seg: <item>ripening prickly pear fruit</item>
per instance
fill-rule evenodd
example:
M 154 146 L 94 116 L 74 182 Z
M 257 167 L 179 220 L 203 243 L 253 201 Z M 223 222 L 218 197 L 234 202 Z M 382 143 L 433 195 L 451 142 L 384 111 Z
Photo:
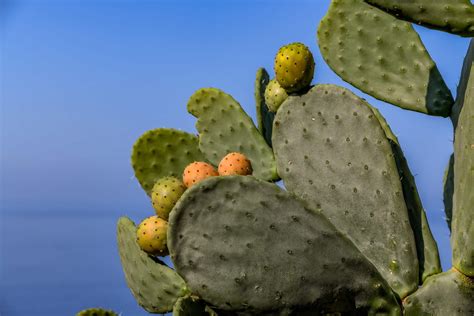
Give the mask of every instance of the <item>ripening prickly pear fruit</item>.
M 313 77 L 315 65 L 312 53 L 303 43 L 291 43 L 280 48 L 276 56 L 275 57 L 274 68 L 276 79 L 281 86 L 289 93 L 298 91 L 309 86 Z
M 154 185 L 151 194 L 152 203 L 157 215 L 164 220 L 168 220 L 169 214 L 179 199 L 186 189 L 183 183 L 178 179 L 174 177 L 166 177 L 158 180 Z
M 219 164 L 218 169 L 219 175 L 223 176 L 232 175 L 248 175 L 252 174 L 252 168 L 250 160 L 244 155 L 236 152 L 233 152 L 228 154 L 223 158 Z
M 168 255 L 167 242 L 167 231 L 168 225 L 167 221 L 162 219 L 157 216 L 151 216 L 142 221 L 139 225 L 137 231 L 137 240 L 138 244 L 142 250 L 150 254 L 160 256 L 164 256 Z
M 265 102 L 271 112 L 277 112 L 278 109 L 283 102 L 287 99 L 288 95 L 286 91 L 281 86 L 276 79 L 272 79 L 268 84 L 265 90 Z
M 219 175 L 213 166 L 207 163 L 203 162 L 193 162 L 186 167 L 183 173 L 183 181 L 184 185 L 188 188 L 197 183 L 209 177 L 213 176 L 217 176 Z
M 117 316 L 119 315 L 110 310 L 106 310 L 101 308 L 88 308 L 90 309 L 83 310 L 77 313 L 76 316 Z

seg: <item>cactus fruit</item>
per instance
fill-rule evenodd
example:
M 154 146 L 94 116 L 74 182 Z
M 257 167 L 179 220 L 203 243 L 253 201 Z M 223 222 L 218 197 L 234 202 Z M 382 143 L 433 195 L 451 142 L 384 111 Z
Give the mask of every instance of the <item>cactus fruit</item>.
M 429 277 L 421 288 L 411 295 L 406 298 L 403 302 L 406 316 L 445 316 L 450 315 L 467 316 L 474 315 L 474 280 L 464 275 L 455 269 Z
M 271 146 L 271 137 L 272 133 L 273 121 L 275 113 L 271 112 L 268 107 L 265 101 L 265 96 L 264 96 L 266 88 L 269 82 L 269 76 L 267 71 L 263 68 L 259 68 L 257 71 L 256 76 L 254 87 L 254 96 L 256 104 L 257 124 L 260 132 L 269 146 Z
M 290 96 L 277 113 L 274 123 L 273 144 L 279 172 L 287 189 L 307 201 L 312 208 L 321 210 L 336 227 L 351 240 L 370 261 L 375 265 L 397 294 L 402 298 L 416 289 L 418 284 L 418 264 L 415 244 L 396 164 L 391 147 L 379 122 L 368 105 L 362 100 L 346 89 L 331 85 L 318 85 L 302 96 Z
M 227 155 L 223 158 L 219 164 L 218 168 L 218 172 L 220 176 L 239 175 L 248 175 L 252 174 L 252 168 L 251 163 L 246 156 L 240 153 L 233 152 Z
M 392 315 L 399 315 L 400 311 L 396 298 L 377 270 L 359 251 L 355 246 L 328 221 L 320 211 L 310 209 L 306 204 L 272 183 L 265 182 L 250 176 L 231 176 L 210 178 L 187 190 L 170 215 L 169 246 L 172 260 L 177 271 L 185 280 L 192 292 L 218 309 L 260 315 L 267 313 L 274 315 L 299 315 L 298 310 L 311 307 L 314 315 L 336 312 L 342 313 L 371 314 L 382 312 Z
M 84 310 L 77 313 L 76 316 L 117 316 L 119 315 L 110 310 L 106 310 L 101 308 L 90 308 L 85 310 Z
M 418 35 L 410 23 L 398 20 L 390 15 L 360 0 L 333 0 L 327 13 L 321 22 L 318 29 L 318 42 L 322 55 L 329 66 L 344 80 L 368 94 L 374 97 L 405 109 L 446 117 L 450 115 L 453 99 L 451 93 L 444 82 L 434 62 L 426 50 Z
M 252 163 L 253 171 L 253 175 L 264 180 L 277 180 L 278 176 L 273 152 L 255 126 L 252 120 L 244 111 L 238 102 L 229 95 L 220 90 L 212 88 L 206 88 L 196 91 L 190 98 L 187 106 L 188 112 L 198 118 L 196 126 L 199 133 L 199 147 L 209 161 L 214 165 L 218 165 L 222 157 L 231 152 L 239 152 L 244 154 Z
M 131 160 L 135 175 L 143 189 L 150 195 L 154 184 L 161 178 L 169 176 L 176 177 L 181 176 L 182 170 L 191 162 L 195 161 L 206 160 L 200 151 L 198 145 L 198 138 L 194 135 L 179 130 L 163 128 L 158 128 L 145 133 L 138 139 L 134 145 Z
M 152 203 L 157 215 L 164 220 L 168 220 L 169 214 L 176 203 L 184 192 L 186 188 L 182 182 L 178 179 L 174 177 L 165 177 L 157 181 L 153 187 L 151 195 Z
M 207 163 L 203 162 L 193 162 L 187 166 L 184 170 L 183 175 L 183 181 L 184 185 L 188 188 L 199 182 L 206 178 L 219 175 L 213 166 Z
M 474 7 L 470 0 L 413 0 L 409 1 L 393 0 L 364 0 L 367 2 L 401 19 L 431 28 L 463 36 L 470 37 L 474 37 Z
M 277 112 L 278 109 L 283 102 L 287 99 L 288 95 L 286 92 L 275 79 L 271 79 L 265 90 L 265 101 L 268 106 L 269 110 L 272 112 Z
M 164 220 L 156 216 L 151 216 L 142 221 L 139 225 L 136 233 L 137 237 L 137 242 L 141 249 L 146 252 L 152 255 L 163 256 L 168 255 L 167 240 L 167 233 L 168 223 Z
M 282 87 L 289 93 L 298 92 L 309 86 L 313 78 L 315 65 L 313 56 L 310 50 L 304 44 L 296 42 L 281 47 L 276 54 L 274 62 L 274 68 L 276 79 L 280 85 Z
M 190 295 L 189 291 L 183 279 L 173 270 L 157 259 L 150 256 L 141 250 L 136 240 L 136 228 L 134 223 L 129 219 L 125 217 L 121 217 L 118 222 L 117 227 L 117 240 L 120 257 L 125 277 L 127 284 L 138 303 L 141 306 L 150 313 L 164 313 L 172 311 L 174 305 L 178 299 Z

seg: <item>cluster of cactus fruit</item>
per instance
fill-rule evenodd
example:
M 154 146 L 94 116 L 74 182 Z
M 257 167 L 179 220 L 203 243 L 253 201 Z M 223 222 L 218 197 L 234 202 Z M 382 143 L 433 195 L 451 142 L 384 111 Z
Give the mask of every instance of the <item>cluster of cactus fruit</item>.
M 311 85 L 315 66 L 311 51 L 301 43 L 287 44 L 276 53 L 274 66 L 275 80 L 262 68 L 258 70 L 255 85 L 258 127 L 231 96 L 215 88 L 200 89 L 191 96 L 186 109 L 197 119 L 198 136 L 174 129 L 160 128 L 144 133 L 133 146 L 132 165 L 137 179 L 150 198 L 157 215 L 144 220 L 138 227 L 127 217 L 120 218 L 117 227 L 118 246 L 126 281 L 139 305 L 151 313 L 171 313 L 178 315 L 474 315 L 474 102 L 473 41 L 466 56 L 455 101 L 410 21 L 465 37 L 474 35 L 474 8 L 468 0 L 332 0 L 329 10 L 319 25 L 318 43 L 325 61 L 343 79 L 369 95 L 405 109 L 451 118 L 455 129 L 454 153 L 447 171 L 444 196 L 453 249 L 453 268 L 442 273 L 436 242 L 431 233 L 415 182 L 396 137 L 378 110 L 346 88 L 328 84 Z M 175 268 L 168 267 L 157 257 L 169 255 Z M 285 189 L 275 183 L 281 179 Z

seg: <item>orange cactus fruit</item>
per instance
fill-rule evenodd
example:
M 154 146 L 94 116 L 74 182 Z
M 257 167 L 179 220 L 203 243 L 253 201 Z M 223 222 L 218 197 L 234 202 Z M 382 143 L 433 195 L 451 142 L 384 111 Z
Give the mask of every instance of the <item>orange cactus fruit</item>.
M 228 154 L 223 158 L 219 164 L 218 169 L 219 175 L 223 176 L 234 175 L 252 175 L 252 168 L 250 160 L 244 155 L 237 152 L 233 152 Z
M 203 162 L 193 162 L 186 167 L 183 173 L 183 182 L 186 187 L 189 188 L 195 184 L 209 177 L 215 176 L 219 175 L 213 166 L 207 163 Z

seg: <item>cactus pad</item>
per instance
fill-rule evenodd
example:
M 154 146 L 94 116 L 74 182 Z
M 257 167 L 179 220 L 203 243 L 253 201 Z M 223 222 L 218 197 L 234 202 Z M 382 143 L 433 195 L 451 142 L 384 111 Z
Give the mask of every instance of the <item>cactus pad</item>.
M 471 71 L 472 65 L 474 61 L 474 39 L 471 39 L 469 47 L 467 52 L 465 56 L 459 82 L 457 89 L 456 100 L 453 107 L 451 115 L 451 119 L 453 123 L 454 128 L 456 128 L 459 115 L 464 103 L 465 95 Z
M 245 155 L 251 161 L 253 169 L 253 175 L 264 180 L 274 180 L 278 179 L 273 152 L 257 129 L 253 123 L 251 118 L 246 114 L 238 102 L 229 95 L 218 89 L 212 88 L 203 88 L 194 93 L 189 100 L 188 105 L 188 112 L 195 116 L 198 120 L 196 126 L 199 133 L 199 147 L 209 161 L 215 165 L 218 165 L 221 159 L 227 154 L 231 152 L 239 152 Z
M 88 308 L 90 309 L 83 310 L 76 314 L 76 316 L 117 316 L 119 315 L 110 310 L 106 310 L 101 308 Z
M 401 19 L 435 29 L 463 36 L 470 37 L 474 37 L 474 7 L 469 0 L 413 0 L 409 1 L 403 0 L 364 0 L 367 2 Z
M 145 132 L 136 142 L 133 147 L 132 156 L 131 160 L 135 175 L 144 190 L 150 195 L 155 182 L 161 178 L 171 176 L 180 178 L 185 167 L 190 163 L 194 161 L 204 160 L 205 158 L 199 150 L 197 137 L 193 135 L 179 130 L 164 128 L 159 128 Z
M 454 184 L 454 153 L 450 157 L 448 164 L 445 170 L 443 182 L 444 186 L 443 195 L 443 200 L 444 202 L 446 219 L 449 230 L 451 231 L 452 213 L 453 204 Z
M 318 42 L 322 55 L 330 67 L 344 80 L 350 83 L 364 92 L 377 98 L 403 108 L 424 113 L 446 117 L 450 115 L 453 99 L 435 64 L 427 52 L 422 42 L 410 23 L 398 20 L 390 15 L 360 0 L 333 0 L 328 12 L 319 25 L 318 34 Z
M 474 315 L 474 280 L 465 276 L 454 269 L 429 277 L 421 288 L 413 294 L 407 297 L 403 303 L 406 316 L 463 316 Z
M 400 312 L 394 295 L 386 282 L 371 263 L 359 252 L 357 248 L 318 212 L 308 209 L 305 204 L 274 184 L 262 181 L 250 176 L 228 176 L 208 179 L 187 190 L 170 215 L 169 244 L 171 257 L 178 272 L 186 281 L 192 292 L 219 309 L 240 311 L 258 314 L 275 311 L 290 311 L 294 308 L 314 307 L 314 315 L 321 313 L 357 311 L 364 314 L 383 310 L 395 314 Z
M 265 91 L 267 86 L 269 82 L 269 76 L 267 71 L 263 68 L 259 68 L 257 71 L 255 83 L 255 97 L 258 128 L 260 132 L 263 136 L 268 145 L 271 146 L 271 139 L 273 123 L 275 113 L 271 112 L 265 100 Z
M 117 226 L 117 238 L 120 257 L 127 284 L 138 303 L 146 310 L 151 313 L 164 313 L 172 311 L 174 305 L 178 298 L 185 296 L 188 292 L 186 285 L 180 276 L 174 271 L 158 260 L 149 256 L 140 249 L 136 241 L 136 228 L 133 222 L 125 216 L 119 219 Z
M 302 96 L 290 96 L 279 110 L 274 122 L 273 142 L 279 172 L 287 189 L 308 202 L 313 209 L 319 209 L 343 234 L 347 235 L 368 259 L 373 263 L 395 291 L 402 298 L 417 288 L 418 280 L 418 264 L 414 238 L 392 149 L 379 122 L 368 104 L 348 90 L 334 85 L 318 85 Z
M 397 166 L 400 180 L 402 185 L 404 197 L 408 211 L 411 226 L 414 234 L 417 251 L 419 267 L 419 278 L 420 282 L 424 281 L 427 277 L 442 272 L 439 255 L 438 248 L 430 229 L 427 219 L 426 214 L 421 201 L 414 178 L 409 168 L 408 163 L 404 155 L 397 138 L 392 131 L 386 120 L 376 108 L 371 107 L 372 111 L 379 121 L 391 146 Z
M 474 223 L 473 219 L 474 201 L 474 94 L 474 72 L 471 68 L 470 76 L 465 94 L 464 103 L 460 112 L 457 126 L 455 132 L 454 157 L 454 180 L 453 213 L 451 242 L 453 249 L 453 266 L 466 275 L 474 278 Z
M 211 309 L 202 301 L 196 298 L 190 297 L 185 297 L 178 299 L 173 309 L 173 316 L 217 316 L 217 314 Z

